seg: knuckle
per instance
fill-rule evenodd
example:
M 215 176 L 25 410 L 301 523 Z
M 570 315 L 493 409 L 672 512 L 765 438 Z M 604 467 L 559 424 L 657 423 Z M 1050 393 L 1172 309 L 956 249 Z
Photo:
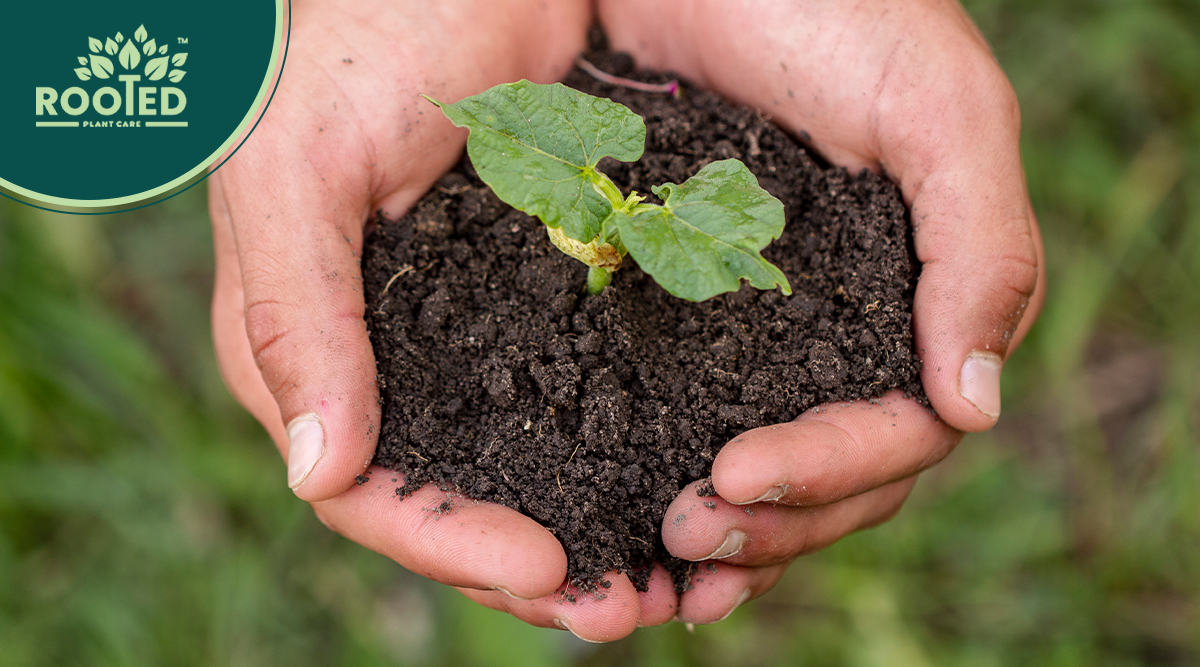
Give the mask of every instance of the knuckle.
M 1018 302 L 1027 301 L 1034 291 L 1038 281 L 1040 268 L 1036 252 L 1031 239 L 1027 235 L 1023 242 L 1010 250 L 993 257 L 993 266 L 998 288 L 1008 293 L 1006 301 L 1012 300 L 1014 296 Z
M 248 301 L 245 307 L 246 334 L 254 361 L 258 367 L 269 390 L 278 398 L 279 392 L 290 384 L 295 372 L 291 362 L 295 346 L 293 342 L 297 331 L 291 308 L 286 304 L 269 300 Z

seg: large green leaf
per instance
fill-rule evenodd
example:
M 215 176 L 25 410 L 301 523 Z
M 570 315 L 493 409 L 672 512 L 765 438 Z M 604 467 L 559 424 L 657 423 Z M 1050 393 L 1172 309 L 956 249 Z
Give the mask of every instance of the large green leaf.
M 614 218 L 623 244 L 641 267 L 672 295 L 694 301 L 701 301 L 721 293 L 737 290 L 743 277 L 760 290 L 782 286 L 785 295 L 791 293 L 790 284 L 782 272 L 763 258 L 759 251 L 781 235 L 785 222 L 783 204 L 759 186 L 756 178 L 742 162 L 730 159 L 710 163 L 681 185 L 668 183 L 651 189 L 664 201 L 663 207 L 642 207 L 631 215 L 618 212 Z
M 593 169 L 602 157 L 609 156 L 622 161 L 635 161 L 643 154 L 646 127 L 640 117 L 622 105 L 576 91 L 561 84 L 540 85 L 524 80 L 515 83 L 503 84 L 450 105 L 433 100 L 456 126 L 469 128 L 468 153 L 481 179 L 507 204 L 538 217 L 550 227 L 561 228 L 567 236 L 587 244 L 601 231 L 601 222 L 613 212 L 612 204 L 593 187 L 602 177 Z

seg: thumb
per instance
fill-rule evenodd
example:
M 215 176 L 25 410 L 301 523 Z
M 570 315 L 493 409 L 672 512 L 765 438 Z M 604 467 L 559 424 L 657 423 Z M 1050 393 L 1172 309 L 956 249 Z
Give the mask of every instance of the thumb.
M 990 106 L 988 122 L 945 123 L 950 128 L 921 162 L 932 167 L 913 181 L 900 180 L 911 205 L 916 253 L 923 265 L 915 296 L 913 325 L 916 345 L 923 359 L 922 381 L 934 409 L 950 426 L 963 431 L 981 431 L 993 427 L 1001 412 L 1000 376 L 1005 361 L 1030 327 L 1040 309 L 1045 290 L 1041 239 L 1028 197 L 1018 148 L 1019 122 L 1015 101 L 1005 81 Z
M 232 240 L 232 255 L 217 282 L 220 293 L 213 303 L 228 302 L 240 283 L 243 329 L 241 342 L 234 345 L 218 343 L 218 350 L 230 350 L 221 361 L 226 380 L 247 386 L 230 386 L 234 393 L 263 422 L 287 462 L 287 483 L 302 500 L 319 501 L 339 495 L 365 470 L 373 455 L 380 421 L 375 362 L 363 319 L 365 309 L 359 261 L 369 196 L 362 192 L 358 198 L 351 184 L 369 182 L 368 178 L 344 171 L 334 184 L 309 176 L 319 167 L 313 162 L 299 161 L 301 173 L 281 176 L 273 169 L 264 169 L 252 152 L 236 165 L 232 162 L 216 175 L 210 193 L 215 236 Z M 325 187 L 305 187 L 314 181 Z

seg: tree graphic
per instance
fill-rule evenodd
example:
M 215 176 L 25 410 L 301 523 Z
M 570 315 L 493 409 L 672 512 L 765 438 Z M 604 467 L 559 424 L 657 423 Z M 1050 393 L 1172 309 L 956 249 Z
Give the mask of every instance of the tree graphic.
M 98 38 L 88 37 L 89 55 L 77 57 L 80 66 L 73 71 L 81 81 L 87 81 L 94 77 L 98 79 L 108 79 L 115 74 L 114 64 L 109 56 L 116 56 L 119 66 L 126 71 L 135 71 L 145 56 L 146 62 L 143 73 L 150 81 L 157 81 L 166 77 L 173 83 L 179 83 L 187 73 L 181 69 L 171 69 L 182 67 L 187 59 L 187 52 L 168 55 L 168 44 L 157 45 L 155 39 L 150 39 L 145 27 L 140 25 L 131 39 L 126 40 L 120 32 L 102 42 Z

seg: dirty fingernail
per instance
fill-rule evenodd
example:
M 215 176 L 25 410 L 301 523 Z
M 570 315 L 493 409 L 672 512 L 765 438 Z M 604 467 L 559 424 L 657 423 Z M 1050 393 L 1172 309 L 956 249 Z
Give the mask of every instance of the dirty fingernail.
M 586 642 L 593 643 L 604 643 L 599 641 L 585 638 L 581 636 L 573 630 L 565 620 L 557 618 L 553 619 L 553 623 L 560 629 L 566 630 L 576 637 Z
M 772 487 L 760 496 L 752 500 L 741 502 L 730 502 L 734 505 L 746 505 L 761 502 L 773 502 L 778 500 L 784 496 L 789 489 L 789 485 L 781 484 Z
M 999 356 L 992 352 L 974 351 L 969 354 L 962 367 L 960 377 L 960 394 L 986 416 L 997 419 L 1001 413 L 1000 380 L 1002 362 Z
M 325 448 L 322 425 L 315 414 L 309 413 L 292 420 L 287 429 L 289 442 L 288 461 L 288 485 L 292 490 L 303 484 L 323 455 Z
M 738 529 L 729 530 L 723 543 L 713 552 L 707 556 L 696 560 L 711 560 L 728 558 L 741 552 L 744 546 L 746 538 L 746 534 Z

